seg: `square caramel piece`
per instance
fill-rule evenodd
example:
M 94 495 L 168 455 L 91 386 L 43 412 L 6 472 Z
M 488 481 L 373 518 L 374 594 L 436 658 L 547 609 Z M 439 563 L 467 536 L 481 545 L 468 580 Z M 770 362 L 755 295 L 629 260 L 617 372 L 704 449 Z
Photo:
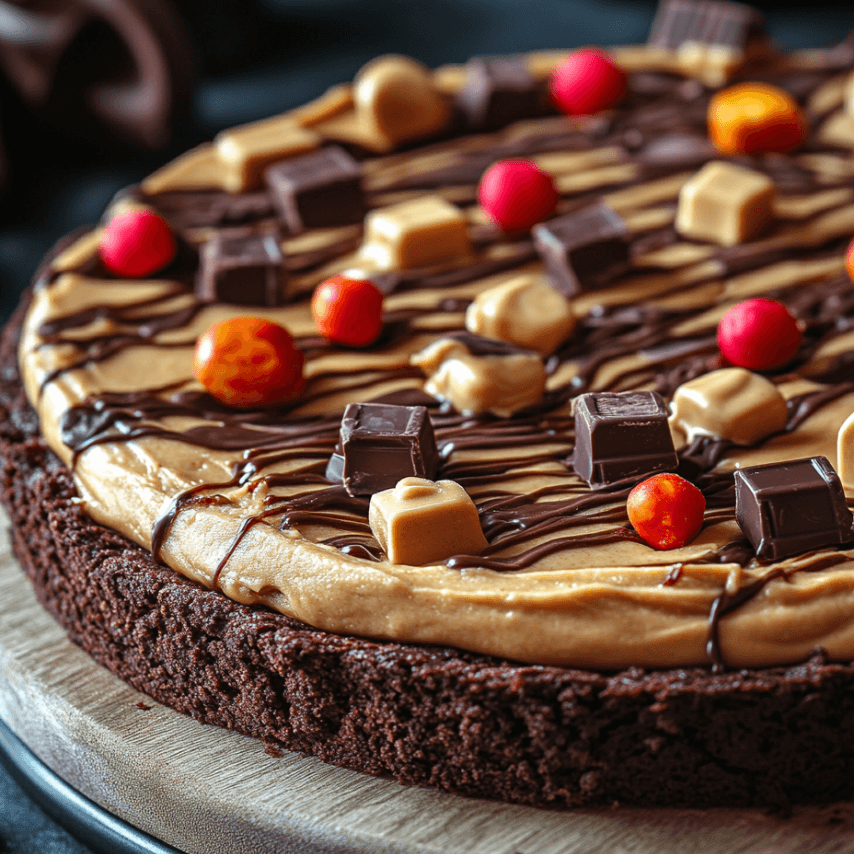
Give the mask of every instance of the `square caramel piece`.
M 365 239 L 361 253 L 383 269 L 409 269 L 445 263 L 470 254 L 471 246 L 466 220 L 461 210 L 438 195 L 423 197 L 374 210 L 365 218 Z
M 269 165 L 290 157 L 307 153 L 320 147 L 322 139 L 316 131 L 299 126 L 287 117 L 277 117 L 273 119 L 258 122 L 224 131 L 217 135 L 214 144 L 217 156 L 222 166 L 222 187 L 229 192 L 236 193 L 259 188 L 263 183 L 263 172 Z
M 705 166 L 684 184 L 680 192 L 675 228 L 682 236 L 726 246 L 733 246 L 746 242 L 767 228 L 773 219 L 774 183 L 767 176 L 731 163 L 715 161 Z
M 369 521 L 373 534 L 392 563 L 420 566 L 440 562 L 456 554 L 480 554 L 488 544 L 482 531 L 477 510 L 471 498 L 458 483 L 448 480 L 433 482 L 424 478 L 408 477 L 400 480 L 394 488 L 372 495 L 369 511 Z

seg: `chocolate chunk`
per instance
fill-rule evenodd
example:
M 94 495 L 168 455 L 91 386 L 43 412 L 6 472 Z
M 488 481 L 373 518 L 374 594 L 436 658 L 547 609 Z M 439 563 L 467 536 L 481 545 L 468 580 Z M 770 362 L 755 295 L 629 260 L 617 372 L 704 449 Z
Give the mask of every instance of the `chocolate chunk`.
M 760 36 L 763 31 L 763 18 L 757 10 L 743 4 L 724 0 L 663 0 L 660 4 L 651 28 L 648 44 L 677 51 L 684 44 L 689 42 L 707 45 L 726 47 L 734 51 L 743 51 L 752 38 Z
M 412 476 L 432 479 L 436 471 L 438 456 L 432 425 L 426 408 L 422 406 L 400 406 L 383 404 L 356 403 L 348 405 L 342 418 L 339 443 L 327 466 L 326 475 L 329 480 L 342 482 L 350 495 L 370 495 L 393 487 L 403 478 Z
M 810 550 L 841 545 L 852 542 L 852 512 L 848 509 L 840 478 L 824 456 L 744 468 L 735 471 L 736 519 L 761 559 L 775 561 Z
M 628 229 L 620 216 L 605 203 L 599 203 L 534 226 L 532 233 L 535 246 L 543 261 L 550 283 L 558 292 L 570 297 L 595 284 L 606 274 L 626 263 L 629 256 Z
M 514 121 L 543 114 L 547 107 L 544 89 L 531 73 L 524 55 L 504 57 L 474 57 L 466 65 L 467 76 L 466 83 L 456 97 L 456 105 L 463 116 L 468 127 L 472 129 L 492 129 L 502 127 Z
M 264 177 L 271 191 L 274 203 L 291 233 L 298 233 L 309 228 L 356 223 L 363 219 L 366 211 L 364 196 L 361 185 L 362 171 L 356 160 L 341 147 L 331 146 L 312 153 L 284 160 L 267 168 Z
M 575 447 L 573 462 L 576 473 L 590 485 L 600 485 L 631 477 L 644 476 L 663 471 L 675 471 L 678 462 L 667 420 L 667 408 L 661 396 L 654 392 L 631 391 L 618 393 L 589 393 L 581 395 L 574 401 L 575 431 Z
M 218 232 L 201 248 L 199 270 L 196 282 L 196 294 L 202 300 L 244 305 L 274 306 L 284 303 L 286 291 L 286 274 L 283 255 L 280 245 L 280 236 L 274 231 L 258 233 L 241 233 Z

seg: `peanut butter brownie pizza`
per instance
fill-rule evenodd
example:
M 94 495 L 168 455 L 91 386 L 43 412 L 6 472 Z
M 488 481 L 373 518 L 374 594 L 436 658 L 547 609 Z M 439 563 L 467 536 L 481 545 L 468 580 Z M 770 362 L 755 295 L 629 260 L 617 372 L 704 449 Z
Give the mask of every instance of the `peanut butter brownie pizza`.
M 854 39 L 829 49 L 783 53 L 767 40 L 757 11 L 722 0 L 665 0 L 646 45 L 485 58 L 431 71 L 400 55 L 373 60 L 354 79 L 295 111 L 220 134 L 118 196 L 98 227 L 69 236 L 46 260 L 4 339 L 3 430 L 4 493 L 18 556 L 46 607 L 94 658 L 155 699 L 201 720 L 361 771 L 477 796 L 529 804 L 781 805 L 850 796 L 854 755 L 854 373 L 854 294 L 847 248 L 854 234 Z

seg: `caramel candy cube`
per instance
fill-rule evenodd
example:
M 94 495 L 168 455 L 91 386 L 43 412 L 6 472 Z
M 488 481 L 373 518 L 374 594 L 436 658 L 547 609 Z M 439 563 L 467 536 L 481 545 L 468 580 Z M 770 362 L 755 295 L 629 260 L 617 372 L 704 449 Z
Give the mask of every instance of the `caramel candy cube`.
M 452 261 L 471 252 L 471 246 L 464 215 L 459 209 L 439 196 L 427 196 L 372 211 L 365 219 L 365 242 L 362 249 L 362 254 L 383 269 L 409 269 Z
M 286 116 L 271 119 L 231 129 L 220 133 L 214 141 L 217 156 L 222 166 L 222 187 L 229 192 L 236 193 L 258 188 L 263 184 L 263 174 L 266 167 L 283 159 L 312 151 L 320 147 L 322 139 L 317 132 L 297 125 Z
M 740 367 L 731 367 L 709 372 L 676 388 L 671 405 L 671 422 L 686 435 L 688 441 L 703 435 L 731 441 L 736 444 L 746 446 L 752 445 L 768 436 L 785 428 L 787 419 L 786 401 L 775 385 L 765 377 Z
M 845 488 L 854 490 L 854 412 L 843 423 L 837 434 L 837 465 L 840 478 Z
M 706 165 L 682 186 L 680 193 L 675 226 L 678 232 L 686 237 L 727 246 L 733 246 L 746 242 L 764 230 L 773 219 L 774 184 L 770 178 L 752 170 L 726 162 L 716 161 Z
M 390 562 L 417 566 L 440 562 L 456 554 L 480 554 L 488 544 L 481 528 L 477 510 L 471 498 L 458 483 L 447 480 L 435 482 L 418 477 L 405 477 L 394 488 L 372 495 L 369 511 L 369 521 L 373 534 L 385 552 Z
M 532 275 L 521 275 L 481 292 L 468 307 L 466 314 L 466 328 L 471 333 L 511 343 L 520 347 L 536 351 L 545 356 L 550 355 L 563 343 L 575 328 L 576 320 L 570 301 L 540 278 Z

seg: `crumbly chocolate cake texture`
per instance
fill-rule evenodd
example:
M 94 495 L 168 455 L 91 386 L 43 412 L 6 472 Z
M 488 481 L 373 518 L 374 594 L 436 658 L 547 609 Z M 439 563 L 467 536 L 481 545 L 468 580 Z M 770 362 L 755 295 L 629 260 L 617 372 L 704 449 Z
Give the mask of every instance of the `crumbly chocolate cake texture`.
M 484 60 L 431 73 L 398 58 L 367 68 L 352 90 L 342 86 L 302 110 L 230 135 L 188 154 L 121 196 L 110 211 L 150 205 L 170 222 L 180 238 L 177 258 L 152 284 L 132 285 L 125 303 L 86 232 L 68 238 L 48 258 L 1 340 L 0 456 L 15 553 L 45 607 L 94 659 L 146 694 L 186 715 L 263 740 L 269 751 L 294 750 L 367 773 L 466 795 L 544 807 L 623 804 L 670 806 L 786 806 L 851 797 L 854 757 L 854 665 L 815 644 L 791 660 L 741 666 L 729 622 L 767 596 L 832 575 L 851 560 L 842 486 L 836 490 L 838 529 L 820 550 L 764 565 L 735 526 L 733 470 L 720 466 L 739 441 L 690 434 L 677 458 L 659 447 L 668 402 L 682 386 L 720 366 L 713 333 L 718 308 L 754 292 L 782 299 L 805 327 L 805 343 L 796 365 L 768 375 L 791 391 L 773 436 L 789 435 L 852 393 L 846 342 L 854 301 L 840 258 L 853 231 L 851 154 L 838 135 L 854 123 L 842 107 L 854 65 L 854 42 L 792 59 L 770 49 L 752 12 L 728 2 L 664 3 L 648 47 L 614 52 L 630 71 L 626 103 L 613 112 L 575 122 L 553 114 L 545 104 L 544 83 L 558 59 L 549 55 Z M 646 549 L 624 520 L 636 460 L 614 457 L 615 470 L 629 473 L 602 488 L 579 485 L 573 471 L 571 397 L 643 388 L 628 403 L 658 419 L 654 459 L 697 482 L 707 498 L 707 528 L 725 532 L 685 557 L 634 568 L 656 577 L 654 597 L 695 591 L 702 604 L 699 652 L 668 666 L 627 665 L 605 636 L 584 646 L 583 662 L 531 663 L 439 642 L 402 624 L 396 641 L 388 629 L 328 631 L 288 615 L 298 596 L 229 573 L 264 522 L 287 534 L 309 530 L 308 554 L 335 555 L 345 568 L 387 566 L 367 523 L 367 499 L 334 482 L 341 413 L 354 399 L 426 406 L 439 449 L 437 478 L 457 479 L 474 496 L 489 544 L 481 555 L 452 555 L 437 574 L 502 580 L 573 548 Z M 273 413 L 230 414 L 179 376 L 140 390 L 109 383 L 41 426 L 32 404 L 49 409 L 66 378 L 121 361 L 135 347 L 180 354 L 197 319 L 220 301 L 294 313 L 295 336 L 310 365 L 331 356 L 330 346 L 298 324 L 312 287 L 344 264 L 365 263 L 392 305 L 378 347 L 390 359 L 351 355 L 355 369 L 313 372 L 302 399 Z M 715 155 L 704 129 L 710 94 L 739 73 L 745 80 L 772 81 L 801 102 L 815 130 L 798 156 L 734 157 L 726 169 L 749 168 L 771 179 L 783 201 L 769 207 L 766 179 L 756 181 L 757 216 L 738 210 L 735 244 L 682 240 L 673 226 L 679 188 Z M 98 487 L 81 465 L 132 441 L 203 463 L 200 482 L 178 493 L 138 543 L 93 519 L 86 507 Z M 552 287 L 588 312 L 566 322 L 567 342 L 544 353 L 460 331 L 480 281 L 546 266 Z M 534 237 L 503 233 L 472 213 L 476 181 L 491 161 L 538 155 L 558 173 L 559 210 Z M 506 400 L 463 414 L 421 392 L 444 389 L 436 348 L 400 361 L 396 348 L 444 336 L 444 356 L 542 369 L 541 401 L 505 416 Z M 180 563 L 176 532 L 186 511 L 226 516 L 227 549 L 193 579 L 157 559 Z M 38 344 L 28 353 L 57 352 L 28 398 L 17 351 L 35 327 Z M 587 414 L 591 448 L 603 447 L 601 427 L 621 405 L 599 398 Z M 70 290 L 83 295 L 75 310 L 33 321 L 52 288 L 59 303 Z M 560 501 L 528 504 L 505 485 L 514 476 Z M 637 278 L 650 292 L 642 302 L 612 296 Z M 709 25 L 673 43 L 686 15 Z M 389 246 L 388 233 L 416 231 L 429 220 L 428 232 Z M 419 104 L 400 121 L 399 85 Z M 573 528 L 578 511 L 593 514 L 594 528 Z M 338 192 L 347 198 L 337 215 L 329 213 Z M 532 446 L 534 457 L 512 457 L 516 447 Z M 365 169 L 366 198 L 353 178 Z M 765 449 L 764 435 L 743 444 Z

